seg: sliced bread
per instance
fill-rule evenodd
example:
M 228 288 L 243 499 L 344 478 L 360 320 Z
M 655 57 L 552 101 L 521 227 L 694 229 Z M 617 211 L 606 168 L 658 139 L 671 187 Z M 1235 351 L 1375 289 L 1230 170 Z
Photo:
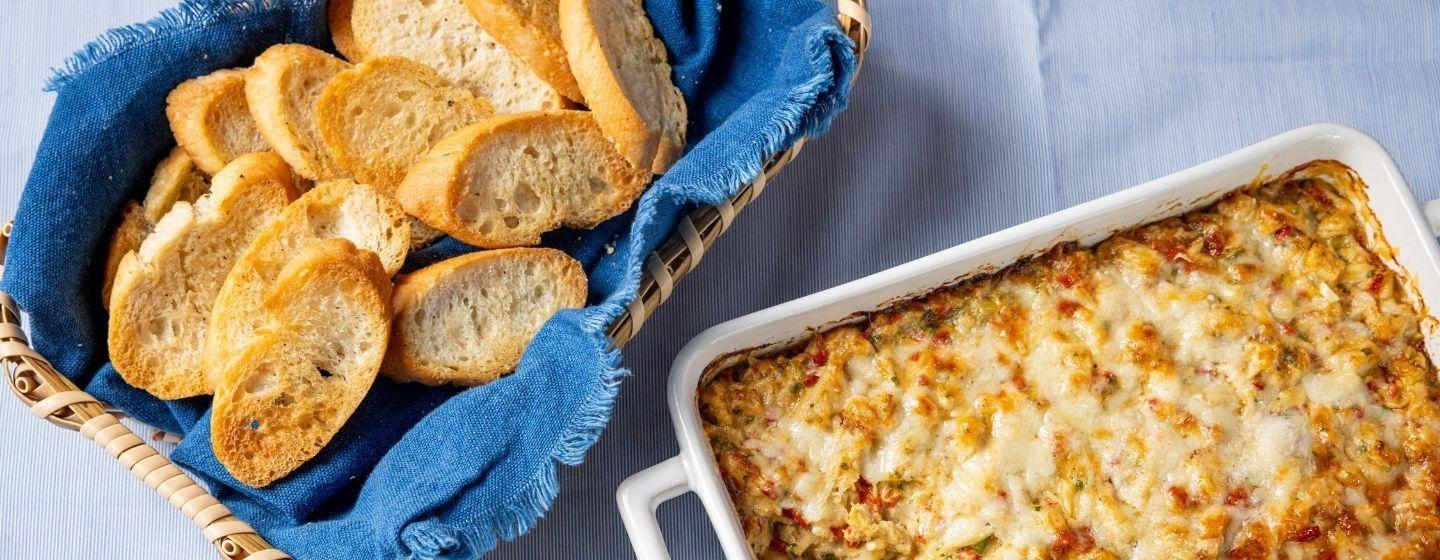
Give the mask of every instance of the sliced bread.
M 336 74 L 350 67 L 348 63 L 315 48 L 298 44 L 279 44 L 271 47 L 255 59 L 253 65 L 246 71 L 244 91 L 248 107 L 260 133 L 275 152 L 283 157 L 297 174 L 311 180 L 337 178 L 345 175 L 335 164 L 316 127 L 315 104 L 326 83 Z
M 178 201 L 193 202 L 209 190 L 209 177 L 195 166 L 193 159 L 177 145 L 157 166 L 153 173 L 142 203 L 146 219 L 153 223 L 158 222 L 169 209 Z
M 571 72 L 562 41 L 558 17 L 558 0 L 465 0 L 466 5 L 482 29 L 507 49 L 526 62 L 533 71 L 562 95 L 578 103 L 583 103 L 584 99 Z
M 120 221 L 111 237 L 106 256 L 102 279 L 101 295 L 103 308 L 109 309 L 110 295 L 119 266 L 125 256 L 138 249 L 145 238 L 153 229 L 153 224 L 146 219 L 142 206 L 134 201 L 127 201 L 122 210 Z
M 286 475 L 320 452 L 356 409 L 372 385 L 385 352 L 391 320 L 389 277 L 375 253 L 357 249 L 344 238 L 313 241 L 286 264 L 254 313 L 264 318 L 257 336 L 237 348 L 237 358 L 228 365 L 213 402 L 211 434 L 215 456 L 237 480 L 251 486 L 264 486 Z
M 515 368 L 529 342 L 549 318 L 559 310 L 584 306 L 588 282 L 580 264 L 561 251 L 545 248 L 519 248 L 477 252 L 451 258 L 402 277 L 396 283 L 393 300 L 395 322 L 384 369 L 388 377 L 434 385 L 445 384 L 472 386 L 486 383 Z
M 412 217 L 409 221 L 410 229 L 410 250 L 415 251 L 426 247 L 434 243 L 444 236 L 444 232 L 434 228 L 417 219 Z
M 465 90 L 453 86 L 428 66 L 400 57 L 381 57 L 366 61 L 335 75 L 321 93 L 316 105 L 318 130 L 336 162 L 360 182 L 371 185 L 392 196 L 410 165 L 432 145 L 453 131 L 492 115 L 493 111 L 489 103 Z
M 563 99 L 550 84 L 483 30 L 466 8 L 462 0 L 331 0 L 329 10 L 330 25 L 336 47 L 351 61 L 360 62 L 387 55 L 402 56 L 432 67 L 452 82 L 493 103 L 498 111 L 505 113 L 563 107 Z
M 266 152 L 240 156 L 213 178 L 212 191 L 193 204 L 178 201 L 155 226 L 136 251 L 127 254 L 120 262 L 111 295 L 108 340 L 111 360 L 125 381 L 160 398 L 171 399 L 207 393 L 201 369 L 201 352 L 213 302 L 234 262 L 259 231 L 276 218 L 296 195 L 291 172 L 279 156 Z
M 142 203 L 129 202 L 122 211 L 122 219 L 111 239 L 102 280 L 102 305 L 108 309 L 109 297 L 116 270 L 125 254 L 137 249 L 142 241 L 153 229 L 154 225 L 178 201 L 193 202 L 209 189 L 208 177 L 195 168 L 190 157 L 177 146 L 157 166 L 153 173 Z
M 173 133 L 179 146 L 187 152 L 201 170 L 210 175 L 215 175 L 232 160 L 243 154 L 268 150 L 267 145 L 250 114 L 245 97 L 245 69 L 225 69 L 181 83 L 167 97 L 166 113 Z
M 571 69 L 589 108 L 593 111 L 600 126 L 615 143 L 620 153 L 634 166 L 658 174 L 668 169 L 684 153 L 687 110 L 683 96 L 673 82 L 664 44 L 656 37 L 641 0 L 559 0 L 559 21 L 562 38 Z
M 287 207 L 281 215 L 262 230 L 238 258 L 215 299 L 206 338 L 203 342 L 203 365 L 207 389 L 213 390 L 220 382 L 223 368 L 241 346 L 248 344 L 264 319 L 256 313 L 264 296 L 275 285 L 283 267 L 311 242 L 331 238 L 343 238 L 364 250 L 377 254 L 388 277 L 398 271 L 405 258 L 410 240 L 409 219 L 391 198 L 366 185 L 347 180 L 334 180 L 321 183 Z
M 538 244 L 541 234 L 564 225 L 590 228 L 626 210 L 644 189 L 651 175 L 629 166 L 606 139 L 589 112 L 562 110 L 499 116 L 465 128 L 445 138 L 414 166 L 396 195 L 406 211 L 430 225 L 468 243 L 488 249 Z

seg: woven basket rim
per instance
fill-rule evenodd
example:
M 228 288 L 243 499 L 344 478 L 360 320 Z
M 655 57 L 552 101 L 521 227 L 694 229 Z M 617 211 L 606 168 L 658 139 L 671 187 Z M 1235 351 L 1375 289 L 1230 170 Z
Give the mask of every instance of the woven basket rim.
M 737 214 L 762 194 L 767 185 L 779 172 L 796 158 L 808 140 L 803 138 L 770 159 L 755 179 L 740 188 L 736 194 L 715 205 L 703 205 L 682 217 L 669 237 L 647 257 L 645 270 L 634 300 L 608 327 L 607 335 L 616 347 L 622 346 L 636 335 L 645 322 L 672 294 L 679 281 L 698 266 L 699 262 L 722 234 L 728 230 Z M 848 87 L 853 88 L 871 40 L 871 18 L 866 6 L 869 0 L 838 0 L 837 17 L 840 27 L 855 44 L 856 70 Z
M 34 414 L 60 427 L 78 432 L 105 449 L 107 453 L 196 523 L 224 560 L 280 560 L 292 558 L 268 543 L 254 528 L 237 517 L 200 485 L 118 420 L 124 416 L 79 388 L 32 348 L 21 326 L 21 309 L 9 295 L 0 291 L 0 364 L 7 386 Z M 696 267 L 709 248 L 730 226 L 735 216 L 763 192 L 768 182 L 796 157 L 806 142 L 803 138 L 768 161 L 756 179 L 742 187 L 738 193 L 717 205 L 703 205 L 682 217 L 675 231 L 648 257 L 641 284 L 631 305 L 608 326 L 607 334 L 616 348 L 633 338 L 648 317 L 671 296 L 678 282 Z M 837 0 L 837 16 L 841 29 L 855 42 L 856 77 L 871 41 L 871 20 L 866 0 Z M 8 247 L 13 221 L 0 226 L 0 264 Z

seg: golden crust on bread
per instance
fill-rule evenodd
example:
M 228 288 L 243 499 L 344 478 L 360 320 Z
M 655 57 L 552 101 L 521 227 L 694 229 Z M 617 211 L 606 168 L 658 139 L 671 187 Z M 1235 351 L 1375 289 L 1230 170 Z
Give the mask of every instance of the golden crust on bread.
M 376 254 L 358 248 L 343 238 L 332 238 L 310 242 L 284 268 L 254 313 L 261 316 L 261 326 L 254 338 L 237 348 L 237 355 L 226 367 L 216 394 L 211 419 L 211 436 L 216 457 L 236 479 L 250 486 L 265 486 L 289 473 L 320 452 L 360 404 L 372 384 L 385 352 L 391 318 L 389 302 L 391 287 L 388 275 Z
M 664 45 L 656 36 L 639 0 L 559 0 L 559 19 L 562 38 L 572 72 L 598 124 L 614 142 L 618 151 L 634 166 L 658 174 L 664 172 L 684 153 L 687 109 L 682 95 L 671 79 L 672 72 Z

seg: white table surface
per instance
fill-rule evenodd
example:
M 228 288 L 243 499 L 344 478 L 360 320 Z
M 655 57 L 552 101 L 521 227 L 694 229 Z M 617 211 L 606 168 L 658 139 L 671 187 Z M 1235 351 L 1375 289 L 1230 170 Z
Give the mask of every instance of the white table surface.
M 0 542 L 0 558 L 51 558 L 56 560 L 114 558 L 215 558 L 214 550 L 189 521 L 84 438 L 37 420 L 7 392 L 0 396 Z M 171 4 L 172 0 L 63 1 L 47 0 L 5 0 L 0 16 L 0 216 L 12 216 L 55 96 L 41 90 L 53 67 L 105 29 L 145 19 Z
M 530 534 L 498 548 L 492 559 L 615 559 L 632 557 L 612 502 L 616 482 L 676 452 L 663 399 L 664 377 L 671 358 L 683 343 L 706 326 L 837 284 L 1203 161 L 1295 127 L 1323 121 L 1346 122 L 1375 136 L 1390 150 L 1420 199 L 1440 198 L 1440 162 L 1435 137 L 1440 121 L 1433 92 L 1440 91 L 1440 7 L 1429 0 L 1395 0 L 1357 5 L 1345 0 L 1162 2 L 1143 0 L 1012 2 L 933 0 L 918 2 L 874 2 L 876 37 L 853 105 L 827 136 L 811 144 L 713 250 L 626 350 L 625 364 L 635 373 L 622 387 L 610 427 L 579 468 L 562 468 L 556 505 Z M 0 559 L 214 558 L 209 546 L 189 522 L 84 439 L 36 420 L 7 396 L 0 395 Z M 2 0 L 0 16 L 0 217 L 11 216 L 54 97 L 39 90 L 52 67 L 106 28 L 141 20 L 179 0 Z M 716 540 L 692 495 L 660 508 L 661 523 L 676 559 L 719 558 Z

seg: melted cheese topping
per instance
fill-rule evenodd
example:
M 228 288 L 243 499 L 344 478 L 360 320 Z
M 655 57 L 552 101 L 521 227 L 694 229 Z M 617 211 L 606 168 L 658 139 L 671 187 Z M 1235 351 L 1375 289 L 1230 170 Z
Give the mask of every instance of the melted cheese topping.
M 752 547 L 761 558 L 1433 558 L 1440 545 L 1440 418 L 1436 374 L 1424 350 L 1417 309 L 1383 259 L 1384 241 L 1368 239 L 1362 224 L 1362 186 L 1350 170 L 1334 162 L 1312 162 L 1271 182 L 1238 190 L 1209 208 L 1118 234 L 1091 249 L 1068 247 L 875 314 L 868 321 L 818 334 L 798 353 L 747 359 L 708 378 L 698 394 L 706 431 Z

